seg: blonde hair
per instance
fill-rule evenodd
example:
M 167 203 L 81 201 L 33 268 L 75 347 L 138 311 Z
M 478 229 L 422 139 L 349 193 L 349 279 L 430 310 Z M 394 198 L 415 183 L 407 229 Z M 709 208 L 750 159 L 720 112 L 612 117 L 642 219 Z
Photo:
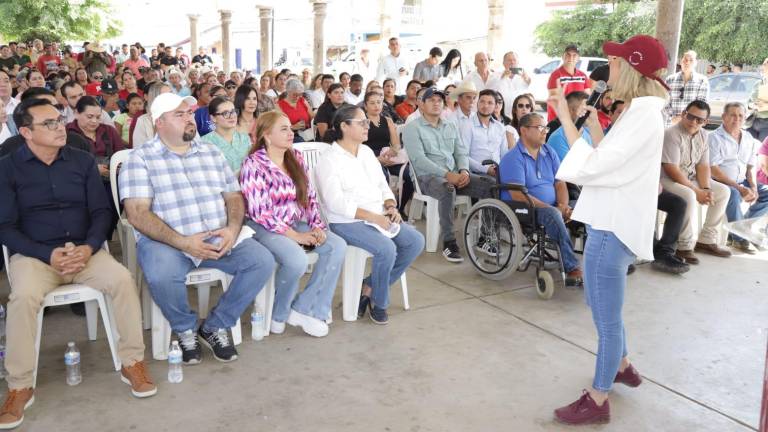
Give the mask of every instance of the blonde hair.
M 612 95 L 615 100 L 621 100 L 628 104 L 633 99 L 637 97 L 650 96 L 654 96 L 669 100 L 669 95 L 666 89 L 657 81 L 651 78 L 646 77 L 636 70 L 623 58 L 618 58 L 620 65 L 620 73 L 618 78 L 612 88 Z M 662 80 L 666 70 L 660 69 L 654 74 Z

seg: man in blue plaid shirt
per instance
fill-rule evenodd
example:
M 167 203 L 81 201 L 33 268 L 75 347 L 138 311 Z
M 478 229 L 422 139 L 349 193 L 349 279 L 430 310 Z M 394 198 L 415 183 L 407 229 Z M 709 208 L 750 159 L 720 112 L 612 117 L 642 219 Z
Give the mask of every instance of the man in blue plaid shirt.
M 666 82 L 669 87 L 670 100 L 665 109 L 667 126 L 677 123 L 681 118 L 682 113 L 691 101 L 697 100 L 708 101 L 709 93 L 709 83 L 706 76 L 695 72 L 697 61 L 697 53 L 691 50 L 684 53 L 680 61 L 681 71 L 671 75 L 666 78 Z
M 273 272 L 275 261 L 268 250 L 250 237 L 239 238 L 244 216 L 244 201 L 233 173 L 220 151 L 214 146 L 197 139 L 192 107 L 197 101 L 193 98 L 167 93 L 157 97 L 150 108 L 157 133 L 154 138 L 135 149 L 121 169 L 119 176 L 119 190 L 130 222 L 138 234 L 138 258 L 153 299 L 178 336 L 185 364 L 195 364 L 201 361 L 200 342 L 209 347 L 217 360 L 226 362 L 237 359 L 237 353 L 227 334 L 227 328 L 234 326 L 243 312 L 254 300 Z M 197 266 L 218 269 L 233 276 L 231 283 L 205 321 L 197 327 L 197 314 L 190 309 L 185 282 L 186 274 Z

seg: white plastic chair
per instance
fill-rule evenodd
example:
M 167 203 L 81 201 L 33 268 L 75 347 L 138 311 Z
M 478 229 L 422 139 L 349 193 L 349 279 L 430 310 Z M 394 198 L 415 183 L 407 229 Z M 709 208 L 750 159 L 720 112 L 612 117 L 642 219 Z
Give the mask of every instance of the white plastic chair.
M 124 255 L 124 264 L 134 275 L 136 282 L 140 287 L 144 328 L 149 328 L 151 321 L 153 358 L 160 360 L 166 360 L 171 337 L 170 325 L 163 315 L 161 311 L 151 298 L 147 285 L 144 281 L 136 255 L 136 238 L 132 227 L 125 216 L 121 214 L 118 225 L 118 231 Z M 186 285 L 195 285 L 198 289 L 198 312 L 202 318 L 206 317 L 209 304 L 210 287 L 220 281 L 223 291 L 227 291 L 230 281 L 230 276 L 220 270 L 204 268 L 198 268 L 189 272 L 186 277 Z M 110 179 L 112 196 L 116 206 L 119 210 L 119 203 L 117 177 L 119 166 L 127 160 L 132 150 L 123 150 L 113 154 L 110 160 Z M 233 343 L 238 346 L 242 341 L 241 324 L 239 318 L 235 325 L 231 328 Z
M 426 206 L 426 246 L 425 248 L 427 252 L 436 252 L 438 245 L 440 234 L 440 225 L 438 207 L 439 203 L 437 199 L 422 193 L 416 174 L 411 165 L 411 171 L 414 188 L 414 193 L 409 212 L 410 222 L 421 219 L 422 215 L 423 207 Z M 456 195 L 454 206 L 461 208 L 459 213 L 468 214 L 472 206 L 471 200 L 470 196 Z M 463 206 L 463 213 L 461 210 Z
M 39 362 L 39 357 L 44 310 L 46 307 L 66 305 L 75 303 L 84 302 L 86 310 L 86 318 L 89 340 L 97 340 L 98 318 L 98 310 L 101 311 L 102 322 L 104 326 L 114 365 L 116 371 L 121 370 L 121 362 L 118 355 L 115 341 L 119 339 L 112 312 L 111 303 L 103 293 L 91 287 L 81 284 L 66 284 L 60 286 L 47 294 L 44 298 L 37 316 L 37 331 L 35 341 L 35 364 L 33 380 L 33 388 L 36 387 L 37 370 Z M 9 260 L 9 253 L 7 247 L 3 245 L 3 257 L 7 275 L 11 284 L 11 278 Z
M 342 297 L 343 321 L 356 321 L 365 269 L 367 259 L 374 256 L 363 249 L 349 245 L 348 244 L 345 259 L 343 274 Z M 407 282 L 405 271 L 400 277 L 400 281 L 402 289 L 404 310 L 410 310 Z

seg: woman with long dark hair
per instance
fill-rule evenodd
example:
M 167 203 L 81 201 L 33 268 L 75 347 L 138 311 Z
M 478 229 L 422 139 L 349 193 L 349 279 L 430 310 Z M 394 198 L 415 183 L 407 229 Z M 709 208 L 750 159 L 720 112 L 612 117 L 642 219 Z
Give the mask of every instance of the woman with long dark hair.
M 584 186 L 571 218 L 586 224 L 588 235 L 584 251 L 585 296 L 591 310 L 598 337 L 596 366 L 592 386 L 576 401 L 554 411 L 555 419 L 570 424 L 606 423 L 610 420 L 609 392 L 614 382 L 637 388 L 643 380 L 628 358 L 627 341 L 622 316 L 627 268 L 637 258 L 653 260 L 653 243 L 664 132 L 663 110 L 668 100 L 666 85 L 662 77 L 668 63 L 666 51 L 661 43 L 651 36 L 637 35 L 622 43 L 606 42 L 602 47 L 609 60 L 610 76 L 608 82 L 616 98 L 625 101 L 626 109 L 604 138 L 594 107 L 588 107 L 587 125 L 592 133 L 593 145 L 588 145 L 574 125 L 562 90 L 559 86 L 547 102 L 555 110 L 564 130 L 570 148 L 557 173 L 557 179 Z
M 283 113 L 269 112 L 258 117 L 256 129 L 257 138 L 242 166 L 239 178 L 246 204 L 247 224 L 255 231 L 254 238 L 270 250 L 278 264 L 275 285 L 276 290 L 270 332 L 278 334 L 283 333 L 286 323 L 300 327 L 311 336 L 322 337 L 328 334 L 328 326 L 325 321 L 329 315 L 334 292 L 344 260 L 346 245 L 341 238 L 329 231 L 321 218 L 316 193 L 310 180 L 305 162 L 300 152 L 292 148 L 293 138 L 290 121 Z M 319 255 L 311 276 L 304 290 L 297 295 L 300 280 L 306 271 L 309 262 L 305 250 L 312 250 Z
M 359 107 L 348 105 L 341 108 L 335 113 L 330 137 L 334 141 L 330 148 L 323 153 L 316 167 L 316 177 L 324 211 L 332 231 L 341 237 L 350 245 L 364 249 L 373 255 L 371 274 L 363 281 L 358 316 L 362 317 L 370 307 L 370 319 L 377 324 L 388 324 L 389 287 L 400 277 L 424 248 L 424 237 L 411 226 L 402 222 L 395 198 L 385 178 L 378 160 L 371 149 L 362 143 L 367 140 L 370 121 Z
M 440 65 L 440 78 L 448 81 L 443 84 L 454 84 L 463 80 L 464 78 L 461 62 L 461 54 L 458 49 L 451 49 L 446 55 Z M 439 83 L 438 86 L 443 87 Z
M 316 113 L 314 119 L 316 126 L 316 141 L 325 141 L 325 135 L 329 128 L 336 110 L 345 105 L 344 98 L 344 89 L 340 83 L 334 83 L 329 86 L 325 101 L 321 104 Z
M 237 131 L 248 134 L 252 143 L 256 143 L 256 121 L 258 117 L 258 91 L 245 83 L 238 87 L 235 93 L 234 102 L 234 106 L 238 113 L 237 124 Z

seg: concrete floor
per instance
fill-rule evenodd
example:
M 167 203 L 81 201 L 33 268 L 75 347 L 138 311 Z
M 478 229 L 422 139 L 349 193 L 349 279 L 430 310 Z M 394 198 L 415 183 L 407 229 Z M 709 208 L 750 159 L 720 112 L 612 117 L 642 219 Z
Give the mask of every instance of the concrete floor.
M 184 383 L 174 385 L 166 382 L 167 363 L 150 361 L 149 366 L 160 387 L 157 397 L 136 401 L 112 367 L 103 330 L 98 341 L 88 342 L 84 320 L 61 308 L 45 317 L 36 401 L 19 430 L 28 431 L 256 431 L 550 431 L 569 430 L 552 420 L 552 409 L 572 401 L 591 383 L 596 347 L 595 331 L 580 289 L 559 289 L 550 301 L 539 300 L 532 288 L 532 275 L 518 273 L 502 283 L 485 280 L 475 274 L 470 264 L 450 265 L 440 255 L 424 253 L 408 272 L 412 309 L 404 313 L 399 286 L 393 287 L 390 325 L 377 327 L 367 319 L 353 323 L 342 322 L 338 290 L 330 336 L 321 340 L 311 338 L 290 327 L 283 336 L 271 335 L 259 343 L 248 339 L 238 348 L 241 358 L 232 364 L 218 363 L 205 351 L 203 364 L 185 368 Z M 702 263 L 684 276 L 664 276 L 643 265 L 630 279 L 624 311 L 631 358 L 646 380 L 640 388 L 617 387 L 611 396 L 612 424 L 579 430 L 642 431 L 756 431 L 759 415 L 768 310 L 765 270 L 768 252 L 752 257 L 737 255 L 727 260 L 701 255 Z M 67 340 L 75 340 L 82 351 L 84 381 L 78 387 L 66 387 L 62 358 Z M 5 300 L 8 290 L 5 274 L 1 274 L 0 299 Z M 150 332 L 145 332 L 145 343 L 150 346 Z

